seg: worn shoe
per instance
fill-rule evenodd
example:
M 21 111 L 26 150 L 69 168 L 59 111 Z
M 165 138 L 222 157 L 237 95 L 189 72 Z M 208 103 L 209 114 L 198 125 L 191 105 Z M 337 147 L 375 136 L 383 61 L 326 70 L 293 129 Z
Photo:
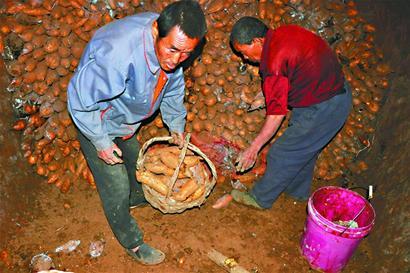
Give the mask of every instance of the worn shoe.
M 165 257 L 165 255 L 163 252 L 152 247 L 147 244 L 143 243 L 136 252 L 130 249 L 126 250 L 127 254 L 129 255 L 137 261 L 145 265 L 155 265 L 160 263 L 164 261 Z
M 231 191 L 231 194 L 233 198 L 233 200 L 239 203 L 259 209 L 265 209 L 262 207 L 257 203 L 255 198 L 248 192 L 243 192 L 235 189 Z

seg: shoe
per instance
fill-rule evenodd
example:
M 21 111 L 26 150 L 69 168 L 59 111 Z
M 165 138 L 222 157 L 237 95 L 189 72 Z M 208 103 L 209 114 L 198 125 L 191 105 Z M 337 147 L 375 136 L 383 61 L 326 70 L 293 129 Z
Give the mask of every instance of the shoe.
M 233 198 L 233 200 L 237 202 L 245 205 L 250 206 L 254 208 L 262 210 L 263 209 L 265 209 L 259 205 L 254 197 L 248 192 L 243 192 L 235 189 L 231 191 L 231 194 Z
M 150 204 L 146 201 L 142 201 L 142 202 L 135 204 L 129 206 L 130 209 L 145 207 L 149 205 Z
M 147 244 L 143 243 L 136 252 L 130 249 L 126 250 L 127 254 L 137 261 L 145 265 L 155 265 L 160 263 L 164 261 L 165 257 L 165 254 L 161 251 L 154 248 L 153 248 Z

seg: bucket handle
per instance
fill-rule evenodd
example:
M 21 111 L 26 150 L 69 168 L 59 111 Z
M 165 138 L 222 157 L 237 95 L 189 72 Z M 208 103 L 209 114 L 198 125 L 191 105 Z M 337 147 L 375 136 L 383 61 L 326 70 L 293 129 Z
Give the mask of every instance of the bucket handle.
M 351 223 L 339 234 L 342 235 L 348 230 L 346 229 L 349 229 L 354 221 L 359 217 L 366 207 L 366 203 L 363 207 L 356 215 L 351 221 L 350 219 Z
M 364 204 L 363 208 L 359 211 L 351 221 L 351 223 L 338 235 L 343 235 L 351 226 L 354 221 L 362 214 L 366 207 L 366 204 Z M 373 185 L 369 185 L 368 189 L 367 189 L 363 187 L 352 187 L 348 189 L 351 190 L 356 188 L 359 188 L 367 190 L 368 195 L 367 199 L 370 203 L 370 201 L 373 197 Z
M 360 186 L 348 187 L 346 187 L 347 189 L 352 190 L 357 189 L 361 189 L 366 190 L 367 194 L 367 198 L 366 199 L 370 202 L 372 198 L 373 200 L 374 194 L 374 187 L 373 185 L 369 185 L 368 188 Z

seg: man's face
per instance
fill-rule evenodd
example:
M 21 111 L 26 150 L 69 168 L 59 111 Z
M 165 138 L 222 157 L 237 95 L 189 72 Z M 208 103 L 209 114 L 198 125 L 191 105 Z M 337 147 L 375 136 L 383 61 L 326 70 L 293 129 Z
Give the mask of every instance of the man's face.
M 259 63 L 261 59 L 262 50 L 263 48 L 263 42 L 262 42 L 258 40 L 254 40 L 251 44 L 240 44 L 236 42 L 233 43 L 233 46 L 236 51 L 242 54 L 243 58 L 252 62 Z
M 155 52 L 161 68 L 165 71 L 169 72 L 173 70 L 181 63 L 187 59 L 198 44 L 200 39 L 196 38 L 190 38 L 182 32 L 179 26 L 174 26 L 165 37 L 161 38 L 156 34 L 157 32 L 153 31 L 154 39 L 154 44 Z M 156 27 L 155 22 L 153 26 L 154 28 Z

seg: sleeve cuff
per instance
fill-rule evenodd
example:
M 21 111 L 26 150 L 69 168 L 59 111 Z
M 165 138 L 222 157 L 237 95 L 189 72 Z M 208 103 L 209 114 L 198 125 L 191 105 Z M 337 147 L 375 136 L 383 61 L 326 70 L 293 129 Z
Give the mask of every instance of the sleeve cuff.
M 171 132 L 182 133 L 185 131 L 185 127 L 186 123 L 184 118 L 182 121 L 178 122 L 174 122 L 171 124 L 170 124 L 169 128 Z
M 107 136 L 105 136 L 96 140 L 91 140 L 92 144 L 93 144 L 97 151 L 101 151 L 110 148 L 114 144 L 112 140 Z
M 284 110 L 275 110 L 277 111 L 273 110 L 275 111 L 266 111 L 266 115 L 268 116 L 269 115 L 286 115 L 288 111 L 289 110 L 282 111 Z

